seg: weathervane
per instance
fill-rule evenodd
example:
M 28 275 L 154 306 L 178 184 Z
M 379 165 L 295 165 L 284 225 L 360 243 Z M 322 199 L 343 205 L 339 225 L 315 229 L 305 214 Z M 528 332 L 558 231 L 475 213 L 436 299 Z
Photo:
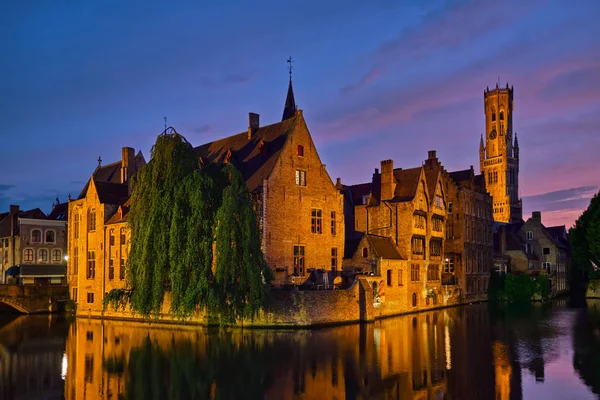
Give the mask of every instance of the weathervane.
M 293 66 L 292 65 L 292 58 L 291 55 L 287 61 L 288 65 L 288 69 L 290 77 L 290 81 L 291 81 L 292 75 Z

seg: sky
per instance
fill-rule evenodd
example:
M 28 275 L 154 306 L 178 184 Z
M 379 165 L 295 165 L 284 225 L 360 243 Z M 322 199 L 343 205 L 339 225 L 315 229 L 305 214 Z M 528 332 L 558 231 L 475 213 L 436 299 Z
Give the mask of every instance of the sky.
M 104 164 L 120 160 L 122 147 L 133 147 L 149 159 L 151 146 L 164 128 L 164 119 L 195 146 L 248 129 L 248 112 L 260 113 L 262 126 L 281 120 L 289 78 L 286 60 L 292 56 L 294 94 L 330 176 L 348 184 L 368 182 L 382 159 L 394 159 L 394 167 L 418 167 L 433 149 L 447 170 L 467 169 L 471 165 L 479 172 L 479 137 L 484 132 L 483 91 L 497 84 L 514 86 L 513 124 L 520 144 L 520 189 L 526 218 L 534 211 L 541 211 L 544 225 L 571 225 L 600 187 L 600 6 L 599 0 L 549 1 L 489 1 L 485 0 L 427 1 L 236 1 L 23 1 L 0 1 L 0 94 L 0 212 L 8 210 L 8 204 L 18 204 L 24 209 L 39 207 L 48 213 L 55 198 L 65 202 L 69 193 L 76 198 L 101 158 Z

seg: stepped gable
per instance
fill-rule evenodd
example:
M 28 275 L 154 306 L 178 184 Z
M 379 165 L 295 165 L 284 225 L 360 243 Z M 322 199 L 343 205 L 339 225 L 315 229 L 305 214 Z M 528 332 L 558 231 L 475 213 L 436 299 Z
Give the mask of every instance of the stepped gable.
M 295 117 L 270 125 L 259 127 L 250 137 L 247 131 L 196 147 L 194 150 L 204 164 L 211 163 L 231 163 L 241 172 L 251 192 L 263 186 L 263 180 L 268 177 L 276 163 L 288 137 L 294 130 L 300 117 L 296 115 Z

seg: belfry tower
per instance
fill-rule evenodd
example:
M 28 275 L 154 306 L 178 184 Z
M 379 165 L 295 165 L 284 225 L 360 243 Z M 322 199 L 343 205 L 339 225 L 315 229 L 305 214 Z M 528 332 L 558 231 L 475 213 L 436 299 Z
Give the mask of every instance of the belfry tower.
M 513 139 L 513 122 L 512 118 L 513 106 L 513 87 L 507 84 L 506 88 L 499 88 L 497 84 L 495 89 L 491 90 L 487 87 L 484 92 L 485 132 L 485 143 L 482 135 L 480 142 L 480 170 L 485 178 L 487 190 L 493 199 L 493 217 L 496 222 L 517 222 L 522 220 L 522 204 L 518 196 L 519 150 L 516 132 Z

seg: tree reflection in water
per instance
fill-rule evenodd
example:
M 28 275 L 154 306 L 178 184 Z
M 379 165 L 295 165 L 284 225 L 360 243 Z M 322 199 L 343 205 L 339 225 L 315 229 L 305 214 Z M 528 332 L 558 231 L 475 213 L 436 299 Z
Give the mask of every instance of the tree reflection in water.
M 197 327 L 176 327 L 132 322 L 77 319 L 70 329 L 66 347 L 68 365 L 65 383 L 65 400 L 91 398 L 157 399 L 236 398 L 300 399 L 506 399 L 534 398 L 554 383 L 552 392 L 560 397 L 576 387 L 579 393 L 591 395 L 578 376 L 597 393 L 600 385 L 600 318 L 598 306 L 585 309 L 570 309 L 566 303 L 558 301 L 548 305 L 490 310 L 486 304 L 452 308 L 382 320 L 374 323 L 313 330 L 216 330 Z M 570 354 L 571 342 L 575 345 L 574 356 Z M 571 385 L 555 385 L 568 379 Z

